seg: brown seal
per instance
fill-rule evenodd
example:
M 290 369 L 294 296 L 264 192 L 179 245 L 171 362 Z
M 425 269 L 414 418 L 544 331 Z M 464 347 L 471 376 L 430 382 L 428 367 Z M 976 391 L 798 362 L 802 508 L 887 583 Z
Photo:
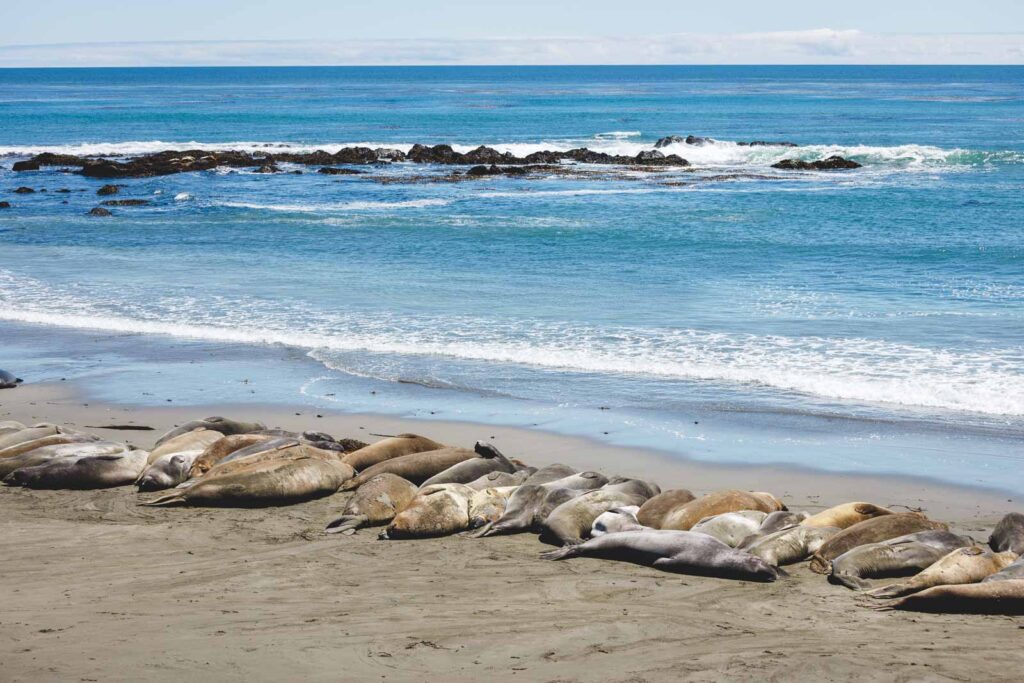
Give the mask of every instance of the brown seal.
M 920 513 L 911 512 L 907 513 L 897 513 L 875 517 L 853 525 L 832 537 L 822 545 L 812 558 L 809 567 L 812 571 L 821 574 L 830 574 L 832 560 L 858 546 L 879 542 L 917 532 L 933 530 L 948 530 L 948 525 L 930 520 Z
M 695 500 L 694 494 L 686 489 L 676 489 L 663 492 L 651 498 L 642 505 L 636 516 L 639 523 L 644 526 L 659 529 L 666 515 L 675 509 Z
M 393 437 L 389 437 L 360 449 L 347 454 L 344 461 L 360 472 L 372 466 L 390 459 L 416 453 L 438 450 L 447 447 L 428 438 L 414 434 L 404 433 Z
M 473 451 L 462 448 L 444 448 L 436 450 L 409 454 L 385 460 L 363 470 L 343 486 L 342 490 L 354 490 L 374 476 L 387 472 L 403 477 L 415 484 L 419 484 L 454 465 L 467 460 L 480 457 Z
M 660 529 L 689 530 L 702 519 L 725 513 L 743 510 L 753 510 L 768 513 L 786 509 L 785 505 L 771 494 L 763 492 L 750 492 L 738 490 L 725 490 L 711 493 L 671 511 L 664 517 Z

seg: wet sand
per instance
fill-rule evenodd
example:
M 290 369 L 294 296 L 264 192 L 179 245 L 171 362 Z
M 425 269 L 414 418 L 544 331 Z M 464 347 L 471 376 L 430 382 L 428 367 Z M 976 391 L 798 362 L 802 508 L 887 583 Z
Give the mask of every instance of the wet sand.
M 421 680 L 658 681 L 667 680 L 1012 680 L 1024 667 L 1024 618 L 932 615 L 875 611 L 878 602 L 829 583 L 800 565 L 789 568 L 792 577 L 770 585 L 668 574 L 628 564 L 586 559 L 554 563 L 536 557 L 545 547 L 533 534 L 475 540 L 463 538 L 380 542 L 372 528 L 347 537 L 326 537 L 321 528 L 341 509 L 345 494 L 284 508 L 241 510 L 140 507 L 133 488 L 82 492 L 11 489 L 0 487 L 0 680 Z M 145 424 L 155 432 L 90 431 L 147 448 L 164 430 L 191 418 L 217 414 L 373 441 L 375 435 L 414 431 L 457 446 L 489 439 L 507 454 L 538 465 L 559 461 L 583 468 L 650 478 L 666 489 L 684 486 L 699 494 L 727 487 L 773 491 L 793 509 L 817 510 L 852 499 L 913 507 L 983 541 L 1003 513 L 1024 507 L 1012 494 L 936 484 L 925 479 L 840 475 L 767 467 L 720 467 L 529 430 L 372 416 L 309 412 L 308 408 L 238 406 L 143 408 L 104 405 L 82 398 L 63 386 L 27 386 L 0 393 L 0 420 L 51 421 L 77 425 Z

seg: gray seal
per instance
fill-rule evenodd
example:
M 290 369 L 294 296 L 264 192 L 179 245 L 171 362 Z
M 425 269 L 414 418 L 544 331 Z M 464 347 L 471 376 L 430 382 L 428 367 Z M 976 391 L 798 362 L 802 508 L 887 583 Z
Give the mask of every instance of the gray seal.
M 869 587 L 867 579 L 915 574 L 927 568 L 954 550 L 972 545 L 973 539 L 942 530 L 933 530 L 909 534 L 877 543 L 871 543 L 853 548 L 832 561 L 829 580 L 855 590 L 859 590 Z
M 516 466 L 493 446 L 478 441 L 473 449 L 480 458 L 475 458 L 458 463 L 424 481 L 422 487 L 440 484 L 453 483 L 466 484 L 493 472 L 502 472 L 511 474 L 516 472 Z
M 0 389 L 11 388 L 15 388 L 24 381 L 20 378 L 18 378 L 10 372 L 4 370 L 0 370 Z
M 578 545 L 571 545 L 541 554 L 541 559 L 560 560 L 578 557 L 593 557 L 632 562 L 672 572 L 767 582 L 774 581 L 785 573 L 761 559 L 733 548 L 705 534 L 687 531 L 649 529 L 638 531 L 627 531 L 602 535 Z
M 1019 555 L 1024 555 L 1024 514 L 1014 512 L 1006 515 L 996 526 L 989 539 L 989 545 L 995 552 L 1011 551 Z

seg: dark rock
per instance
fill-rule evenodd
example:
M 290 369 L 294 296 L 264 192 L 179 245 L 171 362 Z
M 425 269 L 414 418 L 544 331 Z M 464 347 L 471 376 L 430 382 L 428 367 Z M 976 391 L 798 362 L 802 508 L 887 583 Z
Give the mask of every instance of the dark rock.
M 261 174 L 272 174 L 281 173 L 282 171 L 279 167 L 273 164 L 264 164 L 259 167 L 254 173 Z
M 101 207 L 95 207 L 88 212 L 88 215 L 98 217 L 105 217 L 112 216 L 112 212 L 105 208 Z
M 363 171 L 353 169 L 329 167 L 322 167 L 316 172 L 326 175 L 360 175 L 364 173 Z
M 406 159 L 418 163 L 453 164 L 462 163 L 462 155 L 456 153 L 450 145 L 436 145 L 432 147 L 427 147 L 420 144 L 416 144 L 410 149 Z
M 373 151 L 376 153 L 378 160 L 384 160 L 394 162 L 398 162 L 405 161 L 406 157 L 406 154 L 400 150 L 388 148 L 378 148 Z
M 107 200 L 100 203 L 104 206 L 143 206 L 151 204 L 150 200 L 142 199 L 122 199 L 118 200 Z
M 655 150 L 641 151 L 635 158 L 635 162 L 641 164 L 648 162 L 656 162 L 665 158 L 664 154 Z
M 710 138 L 688 135 L 685 139 L 685 143 L 689 145 L 702 146 L 713 142 L 714 141 Z
M 348 164 L 368 164 L 375 163 L 379 161 L 378 157 L 375 151 L 366 147 L 355 147 L 353 148 L 343 148 L 333 155 L 333 163 Z
M 33 188 L 27 187 L 19 187 L 13 191 L 14 193 L 21 194 L 31 194 L 37 192 Z
M 16 162 L 12 165 L 12 170 L 17 172 L 28 171 L 35 171 L 40 169 L 40 165 L 36 160 L 28 160 Z
M 549 151 L 538 151 L 526 156 L 524 159 L 525 163 L 530 164 L 554 164 L 560 162 L 564 157 L 564 153 Z
M 104 196 L 113 195 L 118 193 L 120 189 L 120 186 L 112 184 L 107 184 L 98 189 L 96 193 L 97 195 Z
M 489 166 L 485 165 L 474 166 L 467 171 L 466 175 L 472 177 L 497 176 L 501 175 L 514 176 L 524 176 L 528 174 L 529 169 L 521 166 L 501 167 L 493 164 Z
M 748 146 L 752 147 L 765 146 L 790 147 L 799 147 L 796 143 L 781 141 L 764 141 L 757 140 L 749 142 L 738 142 L 737 145 L 742 146 Z
M 66 194 L 71 193 L 71 190 L 67 188 L 60 188 L 54 191 L 57 193 L 61 193 Z
M 11 204 L 9 202 L 5 201 L 0 201 L 0 209 L 9 209 L 11 208 Z
M 832 156 L 825 159 L 811 162 L 795 159 L 786 159 L 772 165 L 773 168 L 788 170 L 840 170 L 862 168 L 861 164 L 844 158 L 840 156 Z
M 674 144 L 684 143 L 686 139 L 681 136 L 675 135 L 671 135 L 659 139 L 654 145 L 655 149 L 659 149 Z
M 651 150 L 639 153 L 632 161 L 635 164 L 645 166 L 689 166 L 689 162 L 675 154 L 666 156 L 660 152 Z
M 509 164 L 522 163 L 522 160 L 509 153 L 500 153 L 495 149 L 484 146 L 481 146 L 474 149 L 462 156 L 462 163 L 481 164 Z

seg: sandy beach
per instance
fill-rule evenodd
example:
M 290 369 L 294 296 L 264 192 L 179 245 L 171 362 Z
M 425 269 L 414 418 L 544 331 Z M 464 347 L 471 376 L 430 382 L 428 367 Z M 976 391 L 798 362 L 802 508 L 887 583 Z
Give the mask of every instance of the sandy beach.
M 139 508 L 140 495 L 128 488 L 79 492 L 1 488 L 0 678 L 4 680 L 299 680 L 418 680 L 442 676 L 450 680 L 629 681 L 694 680 L 1011 680 L 1024 662 L 1020 647 L 1024 618 L 932 615 L 875 611 L 876 601 L 831 584 L 797 564 L 788 578 L 770 585 L 676 575 L 623 563 L 583 559 L 554 563 L 537 559 L 544 546 L 531 534 L 474 540 L 458 536 L 431 540 L 379 542 L 372 528 L 341 538 L 322 534 L 323 526 L 341 509 L 346 493 L 290 507 L 265 509 Z M 47 421 L 86 426 L 135 424 L 153 427 L 154 431 L 89 430 L 148 449 L 163 431 L 190 418 L 221 414 L 290 429 L 303 428 L 371 441 L 378 435 L 414 431 L 457 446 L 485 440 L 534 465 L 563 462 L 572 466 L 652 479 L 665 488 L 688 487 L 698 494 L 727 487 L 773 491 L 793 509 L 815 511 L 851 499 L 919 509 L 959 531 L 983 540 L 1001 515 L 1021 506 L 1011 493 L 945 486 L 922 479 L 838 475 L 770 468 L 720 467 L 534 431 L 460 423 L 420 422 L 377 416 L 311 412 L 306 408 L 234 406 L 140 408 L 99 404 L 65 386 L 41 385 L 0 392 L 0 420 Z

